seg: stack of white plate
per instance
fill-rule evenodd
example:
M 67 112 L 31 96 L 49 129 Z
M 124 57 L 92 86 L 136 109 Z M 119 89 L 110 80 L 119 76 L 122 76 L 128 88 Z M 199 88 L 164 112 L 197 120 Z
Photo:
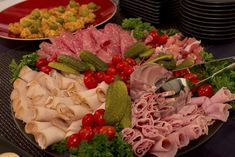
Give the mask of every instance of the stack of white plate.
M 231 39 L 235 38 L 235 0 L 181 0 L 180 3 L 180 27 L 182 32 L 187 35 L 194 36 L 197 38 L 204 40 L 218 41 L 223 40 Z
M 120 9 L 131 17 L 141 17 L 143 21 L 149 22 L 156 25 L 160 24 L 160 17 L 162 6 L 162 1 L 164 0 L 157 0 L 159 1 L 153 0 L 121 0 L 119 1 Z

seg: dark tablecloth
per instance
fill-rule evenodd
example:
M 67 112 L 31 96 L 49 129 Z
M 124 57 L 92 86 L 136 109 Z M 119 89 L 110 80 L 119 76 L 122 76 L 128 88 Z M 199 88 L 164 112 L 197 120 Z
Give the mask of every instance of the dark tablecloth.
M 184 155 L 184 157 L 235 157 L 235 121 L 231 117 L 235 115 L 232 111 L 231 116 L 227 122 L 223 124 L 222 128 L 211 138 L 206 142 L 194 150 Z M 36 157 L 45 156 L 49 156 L 39 149 L 30 143 L 30 141 L 25 138 L 18 129 L 14 123 L 11 113 L 10 106 L 10 100 L 5 100 L 4 94 L 9 95 L 10 90 L 5 90 L 8 83 L 8 80 L 1 79 L 0 82 L 1 97 L 0 98 L 0 135 L 6 138 L 31 154 Z M 20 41 L 15 41 L 0 39 L 0 74 L 2 79 L 4 76 L 9 77 L 10 73 L 8 68 L 7 70 L 3 65 L 9 63 L 11 59 L 15 57 L 19 59 L 20 55 L 16 52 L 25 50 L 31 52 L 37 50 L 38 46 L 41 41 L 32 42 Z M 235 55 L 235 40 L 231 40 L 222 43 L 212 44 L 203 43 L 206 49 L 214 54 L 217 58 L 230 56 Z M 120 23 L 122 15 L 118 12 L 110 21 L 113 22 Z M 19 50 L 14 50 L 16 48 Z

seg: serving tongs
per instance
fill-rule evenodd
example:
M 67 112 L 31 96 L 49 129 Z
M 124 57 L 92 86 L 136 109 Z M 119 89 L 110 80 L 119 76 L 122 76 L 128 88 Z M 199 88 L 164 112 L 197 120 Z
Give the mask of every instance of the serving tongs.
M 197 68 L 199 65 L 199 68 L 212 63 L 214 64 L 214 63 L 222 61 L 229 61 L 230 63 L 230 64 L 223 68 L 215 72 L 210 76 L 206 78 L 201 80 L 197 83 L 192 85 L 187 79 L 183 78 L 178 78 L 172 79 L 164 83 L 161 87 L 164 91 L 167 91 L 174 90 L 176 94 L 177 93 L 183 88 L 181 87 L 192 87 L 193 85 L 193 88 L 199 87 L 199 86 L 208 81 L 214 77 L 226 71 L 230 71 L 234 69 L 235 69 L 235 56 L 230 57 L 226 58 L 225 58 L 213 60 L 211 61 L 198 64 L 196 64 L 188 68 L 189 70 L 193 68 Z M 182 69 L 177 69 L 177 71 L 180 70 Z M 181 68 L 184 69 L 186 68 Z

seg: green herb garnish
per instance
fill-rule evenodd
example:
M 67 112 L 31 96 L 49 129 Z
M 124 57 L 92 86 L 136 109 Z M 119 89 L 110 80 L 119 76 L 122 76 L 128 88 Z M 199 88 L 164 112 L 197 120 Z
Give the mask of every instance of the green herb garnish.
M 9 66 L 10 69 L 12 73 L 12 79 L 10 80 L 12 84 L 16 79 L 17 79 L 21 69 L 22 69 L 22 67 L 26 66 L 26 65 L 30 67 L 31 68 L 36 70 L 35 65 L 36 62 L 39 57 L 36 53 L 31 53 L 33 54 L 24 55 L 20 61 L 20 62 L 18 65 L 15 60 L 16 59 L 13 59 Z

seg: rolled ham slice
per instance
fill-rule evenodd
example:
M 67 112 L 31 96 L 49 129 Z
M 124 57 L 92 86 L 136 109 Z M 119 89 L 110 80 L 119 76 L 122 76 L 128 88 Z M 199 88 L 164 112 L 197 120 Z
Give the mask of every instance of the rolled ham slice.
M 34 136 L 36 141 L 41 148 L 41 149 L 45 149 L 50 145 L 58 142 L 64 139 L 65 137 L 65 132 L 62 130 L 54 126 L 50 126 L 52 127 L 47 128 L 35 133 Z
M 66 131 L 70 125 L 71 123 L 71 121 L 67 121 L 60 117 L 55 117 L 57 118 L 53 118 L 51 121 L 51 123 L 54 127 L 55 126 L 60 129 L 66 132 Z
M 67 137 L 75 133 L 76 133 L 81 129 L 82 125 L 82 120 L 75 120 L 77 121 L 73 121 L 67 129 L 66 132 L 66 137 Z
M 235 99 L 235 94 L 232 94 L 226 87 L 222 87 L 219 91 L 215 92 L 217 93 L 211 97 L 211 101 L 214 103 L 223 103 L 231 101 Z
M 58 117 L 58 112 L 57 114 L 56 110 L 51 109 L 43 107 L 35 106 L 36 107 L 32 107 L 33 116 L 33 120 L 39 121 L 46 122 L 50 121 L 55 118 Z
M 125 128 L 121 131 L 122 133 L 123 140 L 127 141 L 128 143 L 132 143 L 131 142 L 135 135 L 136 131 L 132 128 Z
M 24 66 L 21 70 L 19 74 L 19 78 L 23 79 L 24 81 L 29 82 L 33 80 L 37 74 L 39 72 L 34 71 L 27 66 Z
M 178 148 L 181 148 L 188 145 L 189 144 L 189 140 L 190 140 L 186 133 L 185 132 L 177 131 L 178 132 L 174 132 L 168 135 L 167 138 L 171 140 L 169 141 L 172 141 L 176 144 Z M 186 131 L 185 129 L 184 131 Z
M 28 133 L 34 134 L 35 133 L 44 129 L 51 127 L 53 125 L 49 122 L 42 122 L 36 121 L 32 121 L 27 123 L 26 122 L 25 128 L 25 132 Z
M 154 140 L 147 139 L 143 139 L 139 141 L 134 144 L 132 148 L 134 152 L 134 154 L 138 157 L 143 157 L 150 149 L 155 142 Z

